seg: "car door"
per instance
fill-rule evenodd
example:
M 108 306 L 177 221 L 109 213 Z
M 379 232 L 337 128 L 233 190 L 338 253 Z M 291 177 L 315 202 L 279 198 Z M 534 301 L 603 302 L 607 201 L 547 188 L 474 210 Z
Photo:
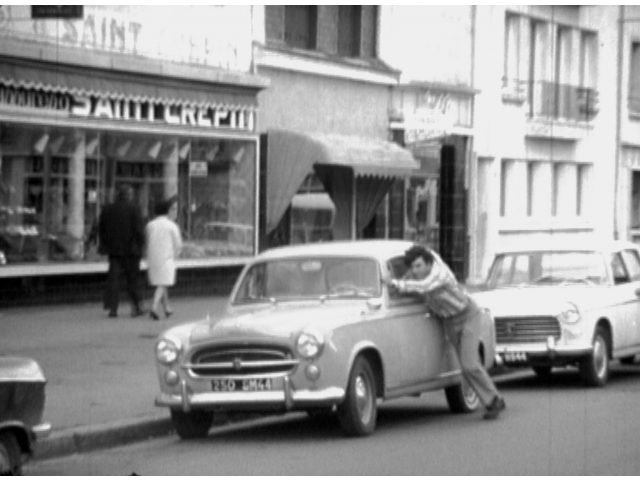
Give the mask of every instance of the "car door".
M 628 323 L 628 332 L 627 345 L 640 347 L 640 253 L 635 249 L 622 249 L 620 254 L 629 277 L 629 299 L 627 325 Z
M 636 291 L 639 286 L 637 280 L 633 280 L 628 267 L 633 267 L 632 260 L 633 256 L 628 253 L 624 253 L 620 250 L 611 253 L 610 261 L 614 285 L 612 289 L 611 321 L 613 325 L 613 345 L 615 349 L 624 349 L 636 343 L 637 333 L 637 318 L 640 313 L 639 299 Z
M 429 380 L 438 376 L 446 365 L 445 356 L 446 343 L 441 323 L 437 320 L 426 315 L 426 307 L 422 296 L 413 294 L 401 294 L 391 288 L 389 295 L 389 309 L 388 314 L 392 320 L 394 328 L 393 333 L 394 343 L 397 348 L 397 354 L 396 358 L 399 362 L 398 379 L 389 381 L 388 385 L 390 389 L 411 385 Z M 398 277 L 405 273 L 400 264 L 402 258 L 391 261 L 393 276 Z

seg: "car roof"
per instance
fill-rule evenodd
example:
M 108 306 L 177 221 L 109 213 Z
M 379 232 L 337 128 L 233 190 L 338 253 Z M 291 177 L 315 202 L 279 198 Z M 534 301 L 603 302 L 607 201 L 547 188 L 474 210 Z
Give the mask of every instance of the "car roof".
M 333 241 L 295 245 L 274 248 L 264 251 L 257 256 L 255 261 L 261 261 L 286 257 L 323 256 L 361 256 L 372 257 L 377 259 L 383 261 L 395 256 L 402 255 L 414 242 L 403 240 L 353 240 L 351 241 Z
M 587 239 L 579 242 L 572 242 L 565 240 L 544 240 L 533 243 L 515 243 L 511 245 L 504 245 L 495 250 L 495 254 L 501 254 L 527 252 L 542 252 L 587 251 L 610 252 L 626 249 L 638 249 L 638 245 L 624 240 L 591 240 Z

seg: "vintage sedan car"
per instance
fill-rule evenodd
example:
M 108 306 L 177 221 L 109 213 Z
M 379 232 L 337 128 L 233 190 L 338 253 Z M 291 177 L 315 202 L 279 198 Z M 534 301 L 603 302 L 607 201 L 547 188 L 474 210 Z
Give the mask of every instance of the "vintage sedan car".
M 463 382 L 453 348 L 446 340 L 439 322 L 425 315 L 425 304 L 418 298 L 390 291 L 382 278 L 402 276 L 406 271 L 402 254 L 412 244 L 405 241 L 370 241 L 332 242 L 292 246 L 265 251 L 245 266 L 232 291 L 226 312 L 218 316 L 171 328 L 160 335 L 156 345 L 156 362 L 160 388 L 156 405 L 169 408 L 176 431 L 182 439 L 207 436 L 215 413 L 235 410 L 255 412 L 302 410 L 311 413 L 331 413 L 335 411 L 346 434 L 358 436 L 372 434 L 376 423 L 378 400 L 418 394 L 429 390 L 444 389 L 450 408 L 455 412 L 471 412 L 480 405 L 476 394 Z M 487 312 L 478 352 L 488 367 L 494 357 L 493 322 Z
M 530 366 L 540 377 L 549 377 L 553 366 L 577 365 L 585 382 L 588 386 L 604 386 L 608 380 L 611 359 L 617 358 L 623 363 L 633 363 L 635 357 L 640 351 L 640 253 L 634 244 L 619 241 L 603 243 L 581 243 L 573 247 L 541 244 L 531 249 L 515 249 L 497 253 L 489 272 L 485 291 L 474 295 L 476 299 L 491 310 L 495 320 L 497 359 L 508 366 Z
M 41 368 L 36 361 L 26 358 L 0 356 L 0 475 L 21 475 L 23 462 L 33 453 L 34 445 L 38 439 L 48 436 L 52 426 L 42 420 L 44 408 L 46 380 Z

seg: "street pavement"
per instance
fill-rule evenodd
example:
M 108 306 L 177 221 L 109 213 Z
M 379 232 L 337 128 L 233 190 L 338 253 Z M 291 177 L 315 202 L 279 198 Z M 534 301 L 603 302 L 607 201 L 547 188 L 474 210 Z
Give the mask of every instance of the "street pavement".
M 69 454 L 170 433 L 171 429 L 168 410 L 154 406 L 154 399 L 158 391 L 157 377 L 154 362 L 154 344 L 157 336 L 165 329 L 173 325 L 202 318 L 209 314 L 213 317 L 224 309 L 227 297 L 172 297 L 173 316 L 154 321 L 147 316 L 131 318 L 129 304 L 121 301 L 118 318 L 108 318 L 100 303 L 43 306 L 6 309 L 0 312 L 0 355 L 29 357 L 39 361 L 47 379 L 44 419 L 52 424 L 51 435 L 37 444 L 35 458 L 46 458 Z

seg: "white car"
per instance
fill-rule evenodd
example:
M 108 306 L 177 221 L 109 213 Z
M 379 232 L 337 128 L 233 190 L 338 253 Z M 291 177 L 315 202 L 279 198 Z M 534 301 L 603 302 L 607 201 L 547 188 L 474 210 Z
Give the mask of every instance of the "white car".
M 611 359 L 617 358 L 623 363 L 633 363 L 640 350 L 640 253 L 636 245 L 621 241 L 613 241 L 592 246 L 586 243 L 570 247 L 563 247 L 538 245 L 534 248 L 500 252 L 496 254 L 487 279 L 487 290 L 474 294 L 475 299 L 493 314 L 495 322 L 497 362 L 509 366 L 530 366 L 539 376 L 549 376 L 553 366 L 577 365 L 586 384 L 590 386 L 604 386 L 608 379 Z
M 336 414 L 345 433 L 357 436 L 370 435 L 375 429 L 378 401 L 443 389 L 452 412 L 472 412 L 480 406 L 479 398 L 462 379 L 457 359 L 439 321 L 425 315 L 423 298 L 391 291 L 382 279 L 402 277 L 405 273 L 404 252 L 413 244 L 399 239 L 346 242 L 330 242 L 284 247 L 263 252 L 245 266 L 231 294 L 227 309 L 213 317 L 173 327 L 160 335 L 156 347 L 156 365 L 161 389 L 155 404 L 169 409 L 176 431 L 181 438 L 206 437 L 216 413 L 237 411 L 254 412 L 302 410 L 311 413 Z M 494 361 L 493 322 L 489 313 L 484 313 L 477 354 L 487 367 Z

